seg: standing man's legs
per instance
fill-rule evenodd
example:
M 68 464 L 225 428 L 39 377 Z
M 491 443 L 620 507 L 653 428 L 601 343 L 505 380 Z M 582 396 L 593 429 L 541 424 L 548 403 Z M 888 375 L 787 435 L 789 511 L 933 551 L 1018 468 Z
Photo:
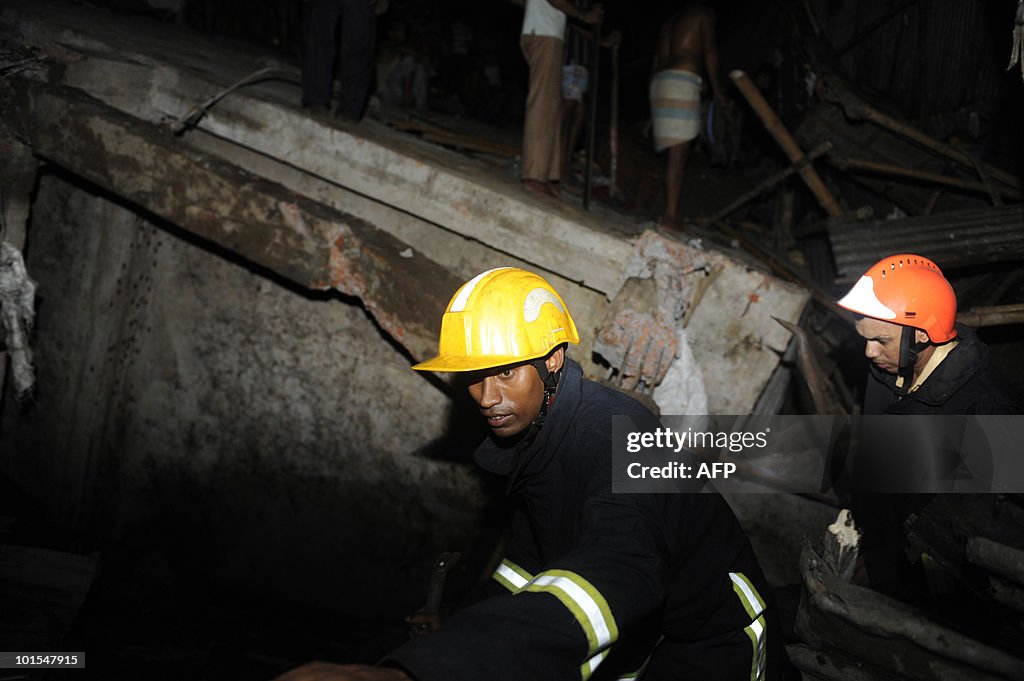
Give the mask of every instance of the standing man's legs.
M 524 186 L 535 191 L 547 189 L 554 194 L 557 190 L 549 183 L 558 182 L 561 176 L 561 80 L 562 40 L 546 36 L 522 35 L 521 47 L 530 69 L 529 88 L 526 106 L 522 155 L 522 177 Z
M 586 95 L 589 84 L 589 72 L 586 67 L 573 63 L 562 68 L 561 92 L 562 96 L 562 161 L 561 178 L 571 177 L 573 157 L 583 124 L 586 107 Z
M 677 69 L 667 69 L 657 72 L 652 79 L 649 90 L 655 147 L 658 152 L 667 152 L 665 181 L 666 193 L 666 210 L 661 222 L 665 227 L 676 228 L 680 227 L 680 198 L 683 180 L 683 174 L 691 142 L 700 133 L 700 94 L 702 81 L 700 77 L 689 71 Z
M 684 171 L 691 143 L 685 142 L 669 147 L 666 151 L 666 168 L 665 177 L 666 207 L 662 222 L 665 227 L 680 228 L 680 214 L 681 192 L 683 184 Z
M 566 177 L 572 174 L 572 167 L 573 157 L 582 128 L 585 114 L 585 104 L 583 100 L 576 100 L 564 99 L 563 104 L 563 134 L 562 169 L 561 176 Z
M 374 54 L 376 21 L 375 1 L 371 0 L 342 0 L 341 55 L 340 76 L 341 90 L 337 113 L 340 117 L 350 120 L 357 121 L 362 118 L 372 83 L 375 60 Z
M 335 29 L 341 10 L 337 0 L 310 0 L 306 3 L 303 21 L 302 76 L 303 89 L 302 104 L 307 107 L 329 106 L 331 95 L 332 76 L 335 57 Z

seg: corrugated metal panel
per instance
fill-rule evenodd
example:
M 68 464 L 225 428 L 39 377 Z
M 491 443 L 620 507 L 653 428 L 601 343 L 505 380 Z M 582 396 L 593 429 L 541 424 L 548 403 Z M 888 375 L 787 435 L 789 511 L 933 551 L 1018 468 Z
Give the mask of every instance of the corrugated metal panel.
M 943 139 L 955 132 L 966 130 L 971 112 L 976 112 L 984 119 L 994 114 L 1006 82 L 1003 72 L 1009 53 L 1013 5 L 1007 2 L 1005 33 L 996 33 L 1001 26 L 988 15 L 999 15 L 986 0 L 919 0 L 885 22 L 842 58 L 850 76 L 868 93 L 882 95 L 896 103 L 900 111 L 933 136 Z M 832 45 L 840 45 L 889 11 L 896 3 L 869 0 L 846 6 L 818 2 L 816 10 L 823 20 Z
M 846 283 L 855 279 L 883 256 L 898 253 L 915 253 L 931 258 L 944 269 L 998 262 L 1024 260 L 1024 207 L 1016 206 L 965 211 L 896 220 L 880 220 L 865 222 L 846 220 L 830 220 L 828 226 L 837 272 L 836 282 Z

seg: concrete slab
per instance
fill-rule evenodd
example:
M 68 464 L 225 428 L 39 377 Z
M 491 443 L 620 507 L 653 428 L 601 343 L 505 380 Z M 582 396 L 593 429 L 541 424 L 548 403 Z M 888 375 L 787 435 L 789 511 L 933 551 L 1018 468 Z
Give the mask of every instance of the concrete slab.
M 299 108 L 298 70 L 286 64 L 276 64 L 277 79 L 243 87 L 220 100 L 181 138 L 184 144 L 313 201 L 325 204 L 400 240 L 461 279 L 498 264 L 520 264 L 550 275 L 571 305 L 585 339 L 578 354 L 593 377 L 600 369 L 591 356 L 592 342 L 610 304 L 629 276 L 652 276 L 639 225 L 606 209 L 584 212 L 578 206 L 525 193 L 514 180 L 479 161 L 368 120 L 357 126 L 315 119 Z M 173 121 L 246 75 L 268 66 L 266 55 L 247 47 L 225 44 L 176 26 L 122 17 L 52 0 L 11 0 L 0 13 L 0 35 L 40 50 L 50 58 L 51 66 L 34 74 L 37 79 L 77 92 L 150 126 L 171 129 Z M 776 367 L 787 338 L 770 316 L 796 321 L 808 298 L 805 290 L 782 282 L 734 256 L 680 240 L 676 235 L 659 235 L 663 248 L 658 267 L 681 276 L 692 260 L 715 260 L 721 270 L 688 313 L 686 367 L 674 367 L 677 376 L 699 365 L 706 386 L 708 410 L 714 413 L 747 413 Z M 662 411 L 675 414 L 682 402 L 675 398 Z M 241 253 L 251 252 L 255 246 L 237 242 Z M 266 219 L 264 229 L 275 229 L 275 219 Z M 437 315 L 444 304 L 424 307 Z M 182 190 L 197 191 L 182 179 Z M 110 185 L 116 194 L 131 190 Z
M 225 97 L 202 118 L 197 127 L 250 149 L 278 159 L 358 193 L 412 213 L 459 234 L 492 244 L 494 248 L 609 294 L 623 284 L 615 265 L 628 255 L 629 247 L 618 235 L 631 229 L 630 221 L 606 213 L 601 221 L 565 203 L 526 194 L 512 179 L 495 176 L 483 164 L 369 120 L 356 127 L 312 118 L 297 108 L 298 89 L 283 94 L 279 88 L 251 88 Z M 39 2 L 16 2 L 0 16 L 0 30 L 11 28 L 24 39 L 52 54 L 55 45 L 81 52 L 67 64 L 61 81 L 144 120 L 168 124 L 243 76 L 265 66 L 254 62 L 253 55 L 214 45 L 209 39 L 196 35 L 169 44 L 161 24 L 125 19 L 122 24 L 95 21 L 89 10 L 46 0 Z M 280 73 L 296 81 L 298 72 L 282 65 Z M 152 40 L 141 43 L 138 36 L 152 34 Z
M 404 243 L 366 223 L 187 147 L 174 137 L 66 88 L 37 84 L 12 101 L 12 112 L 22 117 L 20 129 L 29 134 L 36 153 L 125 198 L 167 220 L 306 287 L 319 290 L 332 289 L 360 298 L 382 328 L 419 360 L 434 354 L 439 320 L 435 311 L 443 308 L 460 279 L 432 261 L 417 255 Z

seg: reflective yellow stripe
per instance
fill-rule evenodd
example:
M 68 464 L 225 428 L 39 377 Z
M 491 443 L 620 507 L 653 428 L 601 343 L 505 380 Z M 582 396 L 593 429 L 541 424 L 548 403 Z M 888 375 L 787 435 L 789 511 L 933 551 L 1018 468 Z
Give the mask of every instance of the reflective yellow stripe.
M 767 636 L 765 619 L 763 615 L 752 622 L 744 631 L 750 640 L 752 647 L 752 656 L 750 677 L 751 681 L 761 681 L 764 677 L 766 662 L 766 657 L 764 648 Z
M 584 631 L 588 642 L 588 659 L 581 665 L 581 678 L 585 681 L 589 678 L 609 653 L 608 649 L 618 637 L 617 625 L 606 601 L 593 585 L 576 573 L 562 570 L 549 570 L 534 576 L 508 559 L 504 559 L 492 574 L 493 578 L 513 593 L 527 591 L 553 594 L 573 615 Z
M 586 681 L 596 670 L 600 664 L 609 653 L 610 651 L 606 650 L 598 653 L 587 660 L 581 667 L 581 677 L 583 681 Z
M 743 573 L 729 573 L 729 577 L 733 583 L 733 588 L 739 597 L 744 607 L 751 619 L 756 619 L 765 609 L 765 604 L 756 589 L 749 580 Z
M 546 592 L 558 598 L 570 611 L 583 629 L 588 642 L 588 658 L 581 667 L 581 675 L 584 680 L 588 679 L 607 654 L 606 650 L 618 639 L 618 632 L 615 620 L 605 599 L 586 579 L 573 572 L 561 570 L 549 570 L 541 573 L 529 582 L 525 590 L 535 592 Z
M 525 587 L 529 580 L 533 578 L 531 574 L 508 559 L 504 559 L 492 575 L 494 579 L 507 588 L 511 592 L 516 593 Z
M 763 614 L 766 608 L 765 604 L 757 590 L 743 573 L 728 573 L 733 585 L 733 589 L 751 620 L 751 624 L 744 628 L 745 633 L 751 641 L 752 650 L 751 673 L 750 677 L 751 681 L 761 681 L 764 677 L 766 662 L 765 649 L 767 633 L 766 621 Z

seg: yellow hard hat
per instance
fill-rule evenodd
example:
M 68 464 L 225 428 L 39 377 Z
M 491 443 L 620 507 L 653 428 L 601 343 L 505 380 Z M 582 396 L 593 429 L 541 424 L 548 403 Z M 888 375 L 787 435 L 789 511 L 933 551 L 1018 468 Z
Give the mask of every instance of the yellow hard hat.
M 543 357 L 563 342 L 579 344 L 578 332 L 563 300 L 546 280 L 535 274 L 518 268 L 502 267 L 481 273 L 460 287 L 449 303 L 442 319 L 438 355 L 411 368 L 422 371 L 461 372 L 486 369 Z

